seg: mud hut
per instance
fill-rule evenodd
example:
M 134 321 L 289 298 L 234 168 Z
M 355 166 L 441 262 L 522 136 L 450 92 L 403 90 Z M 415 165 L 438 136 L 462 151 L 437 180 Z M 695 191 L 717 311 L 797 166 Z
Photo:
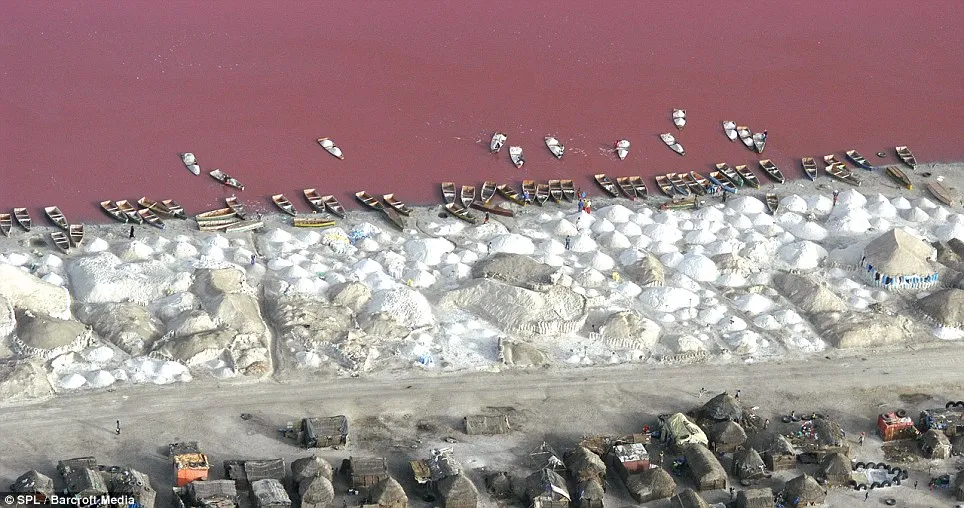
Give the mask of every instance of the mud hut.
M 66 468 L 63 474 L 66 489 L 69 494 L 75 497 L 95 497 L 105 495 L 109 492 L 105 480 L 99 472 L 89 468 L 84 467 L 82 468 Z
M 708 440 L 702 429 L 688 417 L 681 413 L 677 413 L 667 416 L 661 416 L 659 421 L 660 423 L 662 439 L 667 442 L 673 448 L 679 450 L 691 444 L 697 444 L 708 445 Z
M 376 505 L 380 508 L 407 508 L 408 502 L 408 498 L 401 484 L 390 476 L 373 485 L 368 492 L 367 504 Z
M 453 476 L 449 476 L 438 482 L 438 490 L 444 502 L 443 504 L 444 508 L 477 508 L 479 495 L 476 487 L 472 481 L 464 475 L 458 474 Z
M 387 463 L 385 459 L 380 457 L 349 457 L 345 466 L 352 488 L 369 487 L 388 477 Z
M 946 288 L 935 291 L 929 295 L 917 301 L 917 307 L 925 316 L 942 326 L 949 327 L 960 328 L 964 327 L 964 290 L 956 288 Z
M 711 425 L 708 435 L 712 448 L 717 452 L 730 453 L 734 452 L 744 447 L 747 441 L 747 435 L 741 426 L 733 421 L 725 421 Z
M 10 489 L 13 492 L 28 494 L 32 494 L 46 500 L 54 493 L 54 483 L 53 479 L 34 470 L 30 470 L 19 477 L 11 484 Z
M 868 244 L 858 267 L 865 280 L 874 285 L 888 289 L 924 289 L 932 287 L 937 284 L 938 278 L 934 263 L 937 254 L 934 247 L 903 229 L 898 228 L 883 234 Z
M 840 486 L 850 484 L 852 469 L 851 463 L 848 457 L 840 453 L 831 453 L 821 461 L 819 471 L 819 477 L 826 480 L 827 485 L 832 486 Z
M 493 499 L 510 499 L 514 494 L 512 480 L 508 472 L 504 471 L 499 471 L 488 474 L 485 479 L 486 490 Z
M 952 446 L 948 438 L 944 433 L 935 429 L 931 429 L 922 434 L 918 441 L 923 457 L 930 459 L 948 459 L 951 455 Z
M 722 489 L 726 487 L 727 475 L 725 470 L 712 452 L 704 446 L 695 444 L 693 445 L 688 445 L 683 451 L 689 473 L 695 484 L 698 490 L 707 490 Z
M 319 476 L 326 478 L 330 482 L 333 477 L 333 467 L 329 462 L 322 458 L 312 455 L 313 456 L 297 459 L 291 463 L 292 479 L 296 486 L 303 481 Z
M 205 481 L 194 481 L 187 484 L 187 500 L 193 506 L 200 506 L 224 508 L 238 505 L 238 500 L 236 484 L 233 480 L 207 480 Z
M 594 478 L 587 481 L 579 482 L 576 487 L 577 491 L 577 508 L 604 508 L 604 504 L 605 490 L 602 484 L 599 480 Z
M 782 492 L 784 499 L 788 506 L 795 507 L 799 507 L 823 503 L 826 498 L 826 493 L 819 483 L 810 475 L 804 474 L 792 479 L 786 483 Z
M 670 506 L 673 508 L 710 508 L 710 505 L 701 496 L 691 489 L 685 489 L 672 497 Z
M 155 504 L 157 493 L 152 487 L 149 477 L 145 474 L 130 467 L 126 467 L 118 469 L 112 469 L 102 474 L 105 478 L 109 492 L 116 495 L 128 495 L 132 497 L 140 508 L 153 508 Z
M 748 479 L 755 479 L 764 477 L 766 473 L 766 469 L 765 462 L 757 451 L 752 448 L 746 448 L 735 453 L 732 462 L 731 472 L 741 480 Z
M 349 425 L 348 418 L 343 415 L 328 417 L 302 418 L 300 430 L 296 438 L 299 443 L 306 448 L 315 448 L 338 447 L 348 444 L 349 438 Z
M 566 452 L 563 457 L 566 467 L 576 482 L 584 482 L 592 479 L 601 480 L 605 477 L 606 471 L 606 465 L 600 457 L 586 448 L 579 446 Z
M 709 400 L 706 404 L 703 405 L 699 412 L 701 418 L 710 421 L 727 421 L 740 422 L 743 416 L 743 409 L 739 400 L 731 396 L 726 391 Z
M 774 436 L 769 446 L 762 456 L 768 469 L 775 471 L 795 468 L 796 464 L 797 451 L 791 442 L 784 435 L 778 434 Z
M 964 471 L 960 471 L 957 475 L 954 482 L 953 487 L 953 495 L 957 501 L 964 501 Z
M 524 482 L 525 498 L 531 508 L 568 508 L 571 498 L 567 488 L 565 479 L 550 468 L 544 468 L 529 475 Z
M 742 490 L 737 493 L 736 500 L 736 508 L 773 508 L 775 504 L 773 492 L 770 488 L 764 488 L 762 489 L 756 489 Z
M 301 480 L 298 484 L 298 492 L 301 497 L 301 508 L 329 508 L 334 498 L 334 489 L 330 480 L 321 475 L 317 475 L 312 477 Z
M 273 478 L 266 478 L 251 481 L 251 495 L 255 508 L 287 508 L 293 504 L 280 480 Z M 327 505 L 323 504 L 304 503 L 304 496 L 303 500 L 304 506 L 309 506 L 321 508 L 327 508 L 330 504 L 330 499 Z M 317 478 L 314 480 L 324 482 L 325 480 Z
M 672 476 L 661 467 L 655 467 L 639 473 L 631 475 L 625 480 L 626 487 L 630 494 L 637 503 L 641 503 L 663 499 L 670 497 L 674 493 L 677 486 Z

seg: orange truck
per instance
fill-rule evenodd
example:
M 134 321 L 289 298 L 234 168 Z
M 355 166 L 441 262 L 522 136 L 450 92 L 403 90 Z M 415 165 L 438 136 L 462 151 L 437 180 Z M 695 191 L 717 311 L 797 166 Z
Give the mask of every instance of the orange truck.
M 170 453 L 175 471 L 175 486 L 182 487 L 196 480 L 206 480 L 209 474 L 210 464 L 207 456 L 199 451 L 197 442 L 179 442 L 170 445 Z

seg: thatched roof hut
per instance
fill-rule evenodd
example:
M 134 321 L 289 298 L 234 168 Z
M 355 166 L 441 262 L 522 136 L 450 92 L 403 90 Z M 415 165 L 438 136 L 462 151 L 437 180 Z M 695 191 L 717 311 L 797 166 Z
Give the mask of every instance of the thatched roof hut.
M 376 505 L 380 508 L 406 508 L 408 503 L 408 498 L 403 488 L 397 480 L 389 476 L 389 477 L 376 483 L 369 491 L 367 503 Z
M 840 425 L 836 422 L 827 418 L 816 418 L 811 421 L 816 438 L 817 443 L 821 446 L 828 447 L 840 447 L 845 445 L 844 433 Z
M 747 435 L 741 426 L 733 421 L 725 421 L 711 425 L 708 435 L 709 439 L 715 450 L 719 452 L 730 453 L 742 448 L 747 443 Z
M 11 491 L 19 493 L 35 494 L 44 496 L 46 498 L 50 497 L 54 492 L 54 483 L 53 479 L 34 470 L 31 470 L 18 477 L 10 487 Z
M 671 508 L 710 508 L 710 505 L 701 496 L 691 489 L 685 489 L 680 492 L 671 498 Z
M 764 460 L 758 452 L 753 448 L 747 448 L 734 453 L 731 472 L 740 479 L 751 479 L 762 478 L 766 473 Z
M 478 508 L 478 490 L 472 481 L 463 474 L 456 475 L 447 477 L 441 480 L 438 485 L 438 490 L 444 501 L 444 508 Z
M 953 491 L 952 495 L 956 498 L 957 501 L 964 501 L 964 471 L 960 471 L 957 475 L 954 481 L 953 487 Z
M 688 445 L 683 451 L 690 474 L 698 490 L 705 490 L 722 489 L 726 487 L 727 476 L 726 472 L 714 454 L 704 446 L 700 445 Z
M 743 413 L 743 409 L 738 399 L 731 396 L 725 391 L 709 400 L 700 410 L 700 415 L 703 419 L 719 421 L 733 421 L 738 422 L 742 419 Z
M 88 468 L 68 468 L 64 469 L 63 475 L 67 492 L 71 495 L 77 497 L 92 497 L 105 495 L 109 492 L 105 480 L 99 472 Z
M 499 471 L 488 474 L 485 479 L 486 489 L 490 496 L 496 499 L 507 499 L 513 497 L 513 486 L 512 479 L 508 472 L 504 471 Z
M 852 466 L 848 457 L 840 453 L 830 453 L 820 462 L 819 476 L 825 479 L 828 485 L 835 486 L 847 485 L 851 481 Z
M 107 471 L 102 473 L 107 483 L 108 489 L 112 494 L 123 495 L 129 495 L 134 498 L 139 507 L 146 508 L 153 508 L 156 500 L 157 495 L 156 490 L 152 488 L 149 477 L 145 474 L 130 467 L 125 467 L 118 470 Z
M 291 463 L 291 468 L 293 480 L 296 485 L 303 481 L 317 476 L 321 476 L 331 481 L 333 477 L 333 467 L 327 460 L 313 455 L 313 456 L 297 459 Z
M 677 413 L 664 417 L 660 417 L 660 423 L 662 430 L 663 439 L 669 442 L 672 447 L 680 449 L 690 444 L 699 444 L 708 445 L 708 440 L 705 434 L 699 426 L 688 417 L 681 413 Z
M 768 448 L 763 455 L 766 466 L 772 471 L 795 468 L 797 452 L 792 443 L 782 434 L 775 435 Z
M 818 504 L 823 503 L 826 498 L 826 492 L 816 480 L 808 474 L 804 474 L 792 479 L 785 484 L 783 491 L 783 497 L 788 506 L 797 507 L 813 504 Z
M 935 291 L 929 295 L 917 301 L 917 306 L 923 314 L 937 323 L 943 326 L 959 328 L 964 327 L 964 290 L 956 288 L 946 288 Z
M 935 429 L 931 429 L 921 435 L 918 441 L 921 449 L 922 454 L 925 458 L 932 459 L 948 459 L 951 455 L 952 446 L 946 435 L 942 432 Z
M 736 504 L 736 508 L 774 508 L 774 496 L 771 488 L 763 488 L 761 489 L 754 489 L 742 490 L 737 493 Z
M 388 477 L 388 471 L 386 459 L 381 457 L 356 457 L 352 456 L 347 459 L 347 470 L 350 480 L 351 486 L 355 488 L 371 486 Z
M 565 479 L 550 468 L 543 468 L 529 475 L 524 481 L 525 499 L 530 502 L 530 506 L 537 508 L 567 508 L 571 499 Z
M 326 508 L 330 507 L 334 498 L 334 489 L 331 481 L 323 476 L 318 475 L 301 480 L 298 484 L 298 492 L 301 499 L 301 508 Z
M 250 483 L 251 487 L 251 495 L 255 508 L 286 508 L 292 505 L 290 498 L 280 480 L 272 478 L 254 480 Z M 304 503 L 305 506 L 322 507 L 326 507 L 325 504 Z M 325 482 L 325 480 L 317 477 L 314 481 L 321 482 Z
M 625 482 L 627 489 L 634 500 L 638 503 L 642 503 L 666 498 L 672 495 L 675 491 L 677 485 L 672 477 L 667 471 L 660 467 L 654 467 L 637 474 L 630 475 Z
M 577 499 L 578 508 L 604 508 L 605 488 L 598 479 L 594 478 L 587 481 L 579 482 L 576 487 Z
M 564 463 L 576 482 L 580 482 L 595 479 L 601 479 L 605 477 L 606 471 L 606 465 L 600 457 L 586 448 L 580 446 L 571 449 L 564 454 Z

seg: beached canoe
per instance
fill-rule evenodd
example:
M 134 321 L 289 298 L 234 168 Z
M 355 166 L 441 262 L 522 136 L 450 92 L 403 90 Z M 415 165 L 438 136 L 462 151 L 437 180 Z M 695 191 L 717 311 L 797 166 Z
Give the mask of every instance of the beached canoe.
M 365 191 L 360 191 L 355 193 L 355 196 L 357 200 L 366 206 L 374 210 L 380 211 L 384 209 L 384 205 L 375 198 L 369 194 Z
M 524 200 L 528 203 L 533 203 L 536 198 L 536 184 L 534 180 L 522 180 L 522 196 Z
M 886 168 L 886 174 L 895 181 L 902 186 L 909 190 L 913 189 L 912 183 L 906 174 L 902 170 L 895 166 L 891 166 Z
M 85 235 L 84 226 L 83 224 L 70 224 L 68 230 L 68 236 L 71 243 L 73 247 L 79 247 L 82 243 Z
M 141 209 L 137 211 L 137 213 L 145 223 L 151 225 L 160 229 L 164 229 L 166 226 L 162 220 L 156 215 L 148 209 Z
M 66 231 L 69 226 L 67 221 L 64 215 L 58 207 L 54 206 L 50 206 L 44 208 L 45 213 L 48 217 L 53 223 L 55 225 Z
M 687 189 L 690 193 L 698 196 L 702 196 L 706 194 L 706 189 L 702 186 L 688 173 L 680 173 L 679 176 L 685 185 Z
M 687 196 L 691 194 L 690 190 L 683 179 L 681 175 L 677 173 L 670 173 L 666 175 L 668 179 L 673 186 L 675 191 L 678 195 Z
M 707 174 L 711 183 L 721 188 L 725 192 L 738 193 L 738 186 L 734 185 L 721 171 L 713 171 Z
M 912 169 L 916 169 L 917 163 L 916 158 L 907 146 L 896 146 L 896 152 L 898 156 L 906 165 Z
M 319 212 L 325 212 L 325 204 L 320 195 L 315 188 L 303 189 L 304 195 L 310 206 L 315 210 Z
M 450 203 L 445 206 L 446 210 L 456 217 L 462 220 L 472 224 L 477 224 L 478 222 L 477 218 L 468 210 L 454 203 Z
M 723 121 L 722 124 L 723 130 L 728 139 L 732 142 L 738 141 L 736 140 L 739 139 L 737 131 L 737 124 L 733 121 Z
M 342 160 L 344 159 L 344 155 L 341 149 L 329 138 L 325 137 L 317 139 L 317 143 L 324 149 L 333 156 L 337 158 Z
M 233 215 L 229 218 L 218 220 L 213 220 L 201 222 L 198 222 L 198 229 L 203 232 L 224 231 L 228 228 L 242 224 L 244 221 Z
M 595 174 L 594 177 L 595 181 L 599 184 L 602 189 L 613 197 L 619 197 L 619 191 L 616 186 L 606 174 Z
M 644 198 L 648 197 L 648 189 L 643 179 L 639 176 L 630 176 L 630 182 L 633 187 L 637 197 L 645 199 Z
M 835 154 L 824 155 L 823 159 L 827 167 L 838 165 L 842 166 L 846 168 L 845 164 L 837 158 Z
M 948 206 L 954 206 L 955 200 L 953 196 L 949 190 L 939 182 L 928 182 L 926 185 L 928 192 L 941 202 Z
M 835 163 L 825 168 L 825 171 L 831 176 L 836 179 L 854 186 L 859 186 L 861 183 L 860 179 L 855 176 L 852 171 L 848 169 L 841 163 Z
M 244 186 L 241 182 L 234 178 L 228 175 L 219 169 L 216 169 L 209 172 L 210 176 L 217 181 L 227 186 L 235 188 L 242 191 L 244 190 Z
M 771 214 L 775 214 L 779 206 L 779 200 L 776 194 L 772 193 L 767 193 L 765 197 L 765 203 L 767 208 Z
M 28 211 L 26 208 L 19 207 L 13 209 L 13 213 L 14 217 L 19 225 L 26 231 L 30 232 L 32 225 L 32 221 Z
M 486 204 L 483 202 L 476 201 L 471 204 L 471 208 L 478 210 L 484 213 L 494 214 L 509 217 L 513 217 L 515 213 L 511 210 L 497 206 Z
M 813 181 L 815 181 L 818 175 L 817 168 L 814 158 L 810 157 L 805 157 L 801 159 L 802 167 L 805 175 Z
M 525 161 L 522 146 L 509 146 L 509 153 L 511 162 L 516 166 L 514 167 L 520 168 L 524 165 Z
M 745 183 L 755 188 L 760 188 L 761 185 L 759 180 L 753 172 L 745 165 L 739 165 L 734 168 L 737 173 L 738 173 Z
M 54 231 L 50 235 L 56 247 L 58 247 L 64 254 L 69 253 L 70 245 L 70 241 L 66 233 L 62 231 Z
M 762 133 L 757 133 L 752 135 L 753 143 L 753 147 L 756 152 L 762 154 L 765 148 L 768 136 L 766 130 Z
M 474 185 L 462 185 L 460 195 L 460 200 L 463 206 L 467 208 L 475 201 L 476 193 L 476 189 Z
M 10 213 L 0 213 L 0 232 L 5 236 L 9 236 L 12 226 L 12 217 Z
M 394 193 L 391 193 L 383 195 L 383 199 L 385 203 L 400 214 L 405 216 L 409 216 L 413 210 L 406 205 L 406 204 L 396 199 Z
M 496 186 L 496 190 L 503 198 L 513 202 L 519 205 L 526 205 L 526 201 L 513 189 L 507 184 L 501 184 Z
M 779 183 L 785 183 L 785 177 L 777 166 L 769 159 L 761 160 L 760 159 L 759 164 L 763 172 L 767 174 L 771 179 Z
M 128 215 L 122 212 L 114 202 L 110 200 L 106 200 L 99 203 L 101 207 L 109 216 L 123 223 L 130 221 Z
M 558 159 L 561 159 L 564 154 L 565 147 L 557 138 L 549 136 L 545 137 L 545 143 L 550 152 Z
M 405 223 L 402 217 L 395 209 L 387 207 L 382 207 L 381 211 L 386 217 L 392 225 L 393 225 L 400 231 L 405 231 Z
M 283 212 L 289 215 L 293 216 L 297 216 L 297 212 L 295 208 L 291 202 L 282 194 L 277 194 L 272 196 L 272 202 Z
M 576 192 L 574 186 L 573 180 L 569 179 L 564 179 L 560 181 L 562 189 L 564 199 L 571 202 L 576 199 Z
M 236 220 L 240 219 L 232 208 L 227 207 L 219 209 L 203 212 L 195 216 L 195 220 L 200 223 L 202 222 L 221 221 L 227 219 Z
M 541 206 L 545 204 L 548 200 L 550 195 L 550 186 L 546 183 L 538 183 L 536 189 L 535 195 L 537 203 Z
M 129 219 L 139 224 L 142 224 L 144 220 L 140 214 L 139 216 L 137 209 L 129 201 L 125 200 L 121 200 L 116 202 L 116 204 L 120 211 L 127 215 Z
M 637 196 L 635 189 L 630 181 L 629 177 L 616 177 L 616 183 L 618 187 L 622 192 L 625 196 L 631 200 L 635 200 Z
M 193 153 L 187 152 L 185 153 L 179 153 L 179 156 L 182 162 L 187 169 L 196 176 L 200 174 L 200 167 L 196 157 Z
M 681 144 L 677 142 L 677 141 L 673 135 L 669 133 L 664 133 L 659 136 L 665 144 L 672 150 L 682 156 L 685 156 L 685 151 Z
M 245 232 L 260 229 L 264 227 L 264 222 L 260 220 L 243 220 L 228 226 L 224 229 L 226 233 L 230 233 Z
M 657 175 L 655 178 L 657 185 L 661 191 L 667 196 L 672 197 L 676 195 L 676 192 L 673 185 L 665 175 Z
M 441 189 L 444 203 L 447 204 L 455 202 L 457 194 L 455 182 L 441 182 Z
M 624 160 L 628 156 L 629 150 L 631 144 L 629 140 L 622 139 L 615 142 L 615 150 L 617 155 L 620 160 Z
M 726 163 L 719 163 L 715 165 L 720 174 L 721 174 L 735 186 L 740 187 L 744 186 L 744 182 L 742 177 L 734 169 Z
M 150 199 L 145 196 L 139 199 L 137 202 L 141 207 L 149 209 L 159 216 L 167 218 L 173 218 L 175 213 L 159 202 Z
M 561 182 L 561 180 L 549 180 L 548 184 L 549 186 L 549 194 L 551 199 L 558 204 L 562 202 L 563 198 L 563 192 Z
M 325 209 L 330 213 L 340 218 L 346 218 L 346 212 L 344 208 L 336 198 L 332 195 L 326 195 L 321 197 L 321 198 L 325 205 Z
M 493 181 L 485 181 L 482 186 L 480 190 L 480 201 L 484 203 L 489 203 L 494 195 L 495 193 L 497 184 Z
M 681 130 L 684 128 L 686 121 L 686 115 L 685 110 L 681 109 L 674 109 L 672 115 L 673 122 L 677 129 Z
M 737 126 L 736 130 L 739 138 L 746 147 L 751 150 L 755 152 L 755 148 L 753 138 L 753 134 L 747 126 Z
M 504 133 L 500 132 L 495 132 L 491 139 L 490 144 L 490 152 L 495 153 L 499 152 L 504 145 L 507 139 L 507 137 Z
M 231 196 L 226 198 L 225 199 L 225 203 L 239 218 L 244 219 L 246 215 L 245 209 L 243 205 L 236 196 Z
M 698 208 L 703 204 L 703 200 L 699 197 L 695 195 L 690 195 L 688 196 L 676 196 L 672 199 L 660 205 L 659 210 L 677 209 L 687 209 Z
M 305 228 L 321 228 L 334 226 L 336 222 L 328 218 L 313 216 L 304 216 L 300 215 L 293 218 L 293 226 Z
M 173 215 L 173 217 L 184 219 L 186 219 L 187 216 L 183 206 L 176 202 L 171 199 L 161 200 L 161 204 L 166 207 Z
M 695 171 L 690 171 L 689 175 L 691 179 L 697 183 L 703 190 L 703 194 L 709 193 L 712 186 L 711 182 L 705 177 L 699 173 Z
M 847 157 L 852 161 L 859 167 L 869 170 L 874 168 L 864 156 L 855 150 L 849 150 L 845 152 Z

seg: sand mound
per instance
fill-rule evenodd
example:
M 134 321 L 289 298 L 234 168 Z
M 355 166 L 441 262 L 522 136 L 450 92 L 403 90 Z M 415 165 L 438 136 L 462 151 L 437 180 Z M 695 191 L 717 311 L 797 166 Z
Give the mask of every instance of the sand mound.
M 827 257 L 828 253 L 824 248 L 817 244 L 809 241 L 801 241 L 784 245 L 778 249 L 779 262 L 789 269 L 800 270 L 811 270 L 817 268 L 823 259 Z
M 665 283 L 665 270 L 661 262 L 652 254 L 642 253 L 642 257 L 636 262 L 627 266 L 624 271 L 636 284 L 642 287 L 653 286 L 663 286 Z
M 476 278 L 492 278 L 512 285 L 530 288 L 552 283 L 550 277 L 556 270 L 552 267 L 538 262 L 528 257 L 514 254 L 498 254 L 490 258 L 477 262 L 472 270 L 472 276 Z
M 34 360 L 30 361 L 10 362 L 0 362 L 0 401 L 7 403 L 13 403 L 47 398 L 54 393 L 43 365 L 39 361 Z
M 498 343 L 499 357 L 502 362 L 506 365 L 523 367 L 547 365 L 549 362 L 548 356 L 531 344 L 500 339 Z
M 440 310 L 455 308 L 463 309 L 485 318 L 507 331 L 527 333 L 568 333 L 581 327 L 585 320 L 587 310 L 585 298 L 565 287 L 553 286 L 547 291 L 535 291 L 508 285 L 492 279 L 477 279 L 460 288 L 445 294 L 439 303 Z
M 77 306 L 77 315 L 79 319 L 91 326 L 98 335 L 110 341 L 130 355 L 140 355 L 148 353 L 157 339 L 164 334 L 164 325 L 144 306 L 131 303 L 110 303 L 106 304 L 82 304 Z
M 824 284 L 808 277 L 783 273 L 779 273 L 773 276 L 775 287 L 781 294 L 800 308 L 803 312 L 812 314 L 826 312 L 843 312 L 847 310 L 847 305 Z
M 658 341 L 662 331 L 659 325 L 633 311 L 622 311 L 610 315 L 599 330 L 605 338 L 612 338 L 632 341 L 633 348 L 648 349 L 654 346 Z
M 433 314 L 432 307 L 422 294 L 406 288 L 400 288 L 391 290 L 375 292 L 365 311 L 369 313 L 382 313 L 389 317 L 399 324 L 411 328 L 435 324 L 435 318 Z
M 28 311 L 17 312 L 17 337 L 25 354 L 34 356 L 49 357 L 70 349 L 82 347 L 91 338 L 91 334 L 84 324 L 76 320 L 62 320 L 43 315 L 34 314 Z
M 70 295 L 66 289 L 43 281 L 32 275 L 11 265 L 0 263 L 0 296 L 6 299 L 15 309 L 28 311 L 39 314 L 44 314 L 63 319 L 69 318 L 71 301 Z

